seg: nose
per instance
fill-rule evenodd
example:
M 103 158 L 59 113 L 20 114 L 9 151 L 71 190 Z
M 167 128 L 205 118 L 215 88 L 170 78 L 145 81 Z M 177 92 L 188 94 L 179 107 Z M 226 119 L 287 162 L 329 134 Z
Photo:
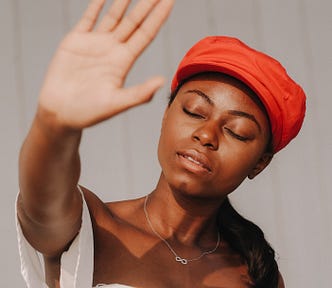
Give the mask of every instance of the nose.
M 206 147 L 212 150 L 217 150 L 219 146 L 218 131 L 217 126 L 212 123 L 205 123 L 199 127 L 193 132 L 192 137 L 194 141 L 199 141 L 201 145 Z

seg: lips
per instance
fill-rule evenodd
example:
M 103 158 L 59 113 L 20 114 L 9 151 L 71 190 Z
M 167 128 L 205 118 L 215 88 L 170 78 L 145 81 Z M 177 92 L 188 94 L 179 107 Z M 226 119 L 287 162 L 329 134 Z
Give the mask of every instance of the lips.
M 207 157 L 202 153 L 192 149 L 190 150 L 182 151 L 177 153 L 178 155 L 186 160 L 193 165 L 193 167 L 197 166 L 197 168 L 200 168 L 205 170 L 209 172 L 211 172 L 211 166 Z

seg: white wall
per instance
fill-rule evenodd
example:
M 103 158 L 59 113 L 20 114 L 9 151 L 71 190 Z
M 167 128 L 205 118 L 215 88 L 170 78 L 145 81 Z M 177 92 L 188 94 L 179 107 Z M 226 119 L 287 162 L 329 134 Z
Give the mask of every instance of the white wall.
M 188 48 L 201 37 L 210 34 L 223 34 L 236 36 L 256 48 L 264 51 L 279 59 L 298 82 L 302 84 L 308 96 L 308 110 L 303 129 L 298 137 L 283 151 L 276 155 L 272 164 L 259 178 L 245 183 L 232 197 L 238 209 L 261 226 L 279 255 L 279 264 L 288 287 L 314 288 L 331 288 L 330 274 L 332 270 L 332 183 L 331 178 L 332 148 L 331 121 L 330 116 L 332 104 L 331 90 L 332 66 L 332 0 L 178 0 L 169 21 L 153 44 L 143 55 L 130 75 L 128 83 L 136 83 L 154 74 L 158 73 L 171 78 L 178 62 Z M 17 164 L 18 152 L 34 113 L 39 89 L 48 62 L 60 39 L 77 19 L 86 6 L 87 0 L 0 0 L 0 32 L 1 37 L 0 54 L 0 74 L 2 93 L 0 100 L 1 133 L 0 150 L 0 168 L 2 189 L 1 204 L 0 287 L 24 287 L 20 274 L 16 244 L 14 218 L 14 200 L 18 189 L 17 176 Z M 96 191 L 105 201 L 142 195 L 151 191 L 156 183 L 160 171 L 156 157 L 156 151 L 161 119 L 169 91 L 167 86 L 158 93 L 152 103 L 132 110 L 101 125 L 87 130 L 81 148 L 83 169 L 81 183 Z

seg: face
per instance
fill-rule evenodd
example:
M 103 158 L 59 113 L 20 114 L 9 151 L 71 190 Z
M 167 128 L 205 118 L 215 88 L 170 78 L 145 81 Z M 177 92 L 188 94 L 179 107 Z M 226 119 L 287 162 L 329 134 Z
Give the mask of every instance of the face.
M 224 197 L 235 189 L 246 177 L 253 178 L 267 166 L 271 158 L 270 154 L 265 152 L 269 139 L 269 125 L 268 120 L 264 112 L 253 98 L 252 92 L 239 81 L 220 74 L 207 74 L 194 77 L 181 87 L 172 103 L 165 112 L 158 149 L 158 156 L 164 178 L 172 189 L 192 196 L 201 197 L 217 198 Z

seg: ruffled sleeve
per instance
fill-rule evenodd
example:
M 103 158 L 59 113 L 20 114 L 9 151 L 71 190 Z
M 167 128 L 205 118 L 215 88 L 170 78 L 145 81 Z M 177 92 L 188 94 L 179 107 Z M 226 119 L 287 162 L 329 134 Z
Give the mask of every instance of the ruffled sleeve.
M 61 259 L 60 286 L 62 288 L 92 288 L 94 254 L 93 233 L 91 220 L 88 208 L 82 192 L 83 205 L 82 222 L 79 233 L 76 237 L 68 250 L 62 254 Z M 21 272 L 28 288 L 47 288 L 45 281 L 45 272 L 43 259 L 42 255 L 31 246 L 24 236 L 16 215 L 16 222 L 19 253 L 21 264 Z

